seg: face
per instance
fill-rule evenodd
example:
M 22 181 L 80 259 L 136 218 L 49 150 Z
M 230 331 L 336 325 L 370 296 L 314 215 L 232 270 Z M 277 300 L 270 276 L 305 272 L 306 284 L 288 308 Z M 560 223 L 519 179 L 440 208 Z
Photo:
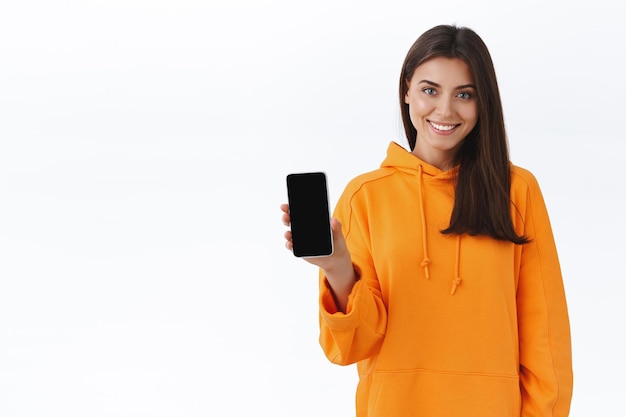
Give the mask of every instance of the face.
M 409 83 L 408 90 L 405 96 L 405 101 L 409 106 L 409 113 L 411 121 L 417 132 L 416 144 L 413 153 L 424 161 L 441 169 L 446 170 L 452 167 L 453 161 L 462 141 L 474 128 L 478 119 L 478 107 L 475 95 L 475 88 L 472 75 L 466 63 L 462 59 L 437 57 L 429 60 L 417 67 Z

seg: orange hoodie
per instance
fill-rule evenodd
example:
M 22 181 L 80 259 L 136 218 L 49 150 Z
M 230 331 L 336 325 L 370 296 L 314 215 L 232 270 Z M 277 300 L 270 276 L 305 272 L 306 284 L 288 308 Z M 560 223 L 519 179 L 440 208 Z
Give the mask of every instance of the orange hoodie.
M 559 263 L 547 211 L 537 182 L 531 172 L 512 166 L 511 192 L 513 220 L 516 231 L 532 239 L 531 243 L 519 245 L 482 236 L 444 235 L 439 232 L 448 226 L 454 199 L 454 170 L 444 172 L 420 160 L 398 144 L 392 142 L 380 169 L 359 176 L 349 183 L 337 204 L 335 215 L 341 222 L 359 281 L 354 285 L 345 314 L 338 312 L 324 277 L 320 273 L 320 343 L 329 361 L 342 365 L 357 363 L 359 382 L 356 395 L 357 417 L 562 417 L 568 416 L 572 391 L 572 377 L 569 320 Z

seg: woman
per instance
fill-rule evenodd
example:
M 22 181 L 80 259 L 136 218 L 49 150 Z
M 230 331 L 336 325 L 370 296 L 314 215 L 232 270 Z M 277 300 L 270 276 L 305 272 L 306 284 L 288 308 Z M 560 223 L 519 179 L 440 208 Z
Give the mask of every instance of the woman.
M 500 96 L 491 57 L 481 38 L 472 29 L 443 25 L 428 30 L 411 46 L 402 68 L 399 91 L 403 122 L 411 153 L 393 141 L 380 168 L 352 179 L 339 199 L 332 221 L 335 251 L 331 257 L 306 259 L 320 268 L 320 343 L 329 360 L 340 365 L 357 363 L 359 380 L 356 397 L 357 417 L 565 417 L 569 412 L 572 389 L 571 351 L 568 314 L 557 253 L 545 204 L 539 187 L 531 172 L 510 164 Z M 289 225 L 288 205 L 282 205 L 284 224 Z M 290 230 L 285 235 L 287 248 L 292 248 Z

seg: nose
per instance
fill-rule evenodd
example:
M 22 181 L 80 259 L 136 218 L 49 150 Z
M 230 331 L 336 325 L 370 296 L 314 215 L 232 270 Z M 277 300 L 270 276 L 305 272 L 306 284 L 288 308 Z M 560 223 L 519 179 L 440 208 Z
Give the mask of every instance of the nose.
M 439 116 L 444 117 L 450 116 L 454 114 L 454 103 L 452 98 L 447 96 L 441 96 L 437 103 L 436 112 Z

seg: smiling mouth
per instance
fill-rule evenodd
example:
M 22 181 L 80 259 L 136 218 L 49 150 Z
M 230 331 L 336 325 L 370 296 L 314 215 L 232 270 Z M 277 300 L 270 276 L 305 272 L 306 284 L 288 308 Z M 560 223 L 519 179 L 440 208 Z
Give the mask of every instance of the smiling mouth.
M 461 124 L 456 124 L 444 125 L 436 123 L 429 121 L 429 124 L 435 129 L 440 131 L 447 132 L 452 130 L 459 126 Z

